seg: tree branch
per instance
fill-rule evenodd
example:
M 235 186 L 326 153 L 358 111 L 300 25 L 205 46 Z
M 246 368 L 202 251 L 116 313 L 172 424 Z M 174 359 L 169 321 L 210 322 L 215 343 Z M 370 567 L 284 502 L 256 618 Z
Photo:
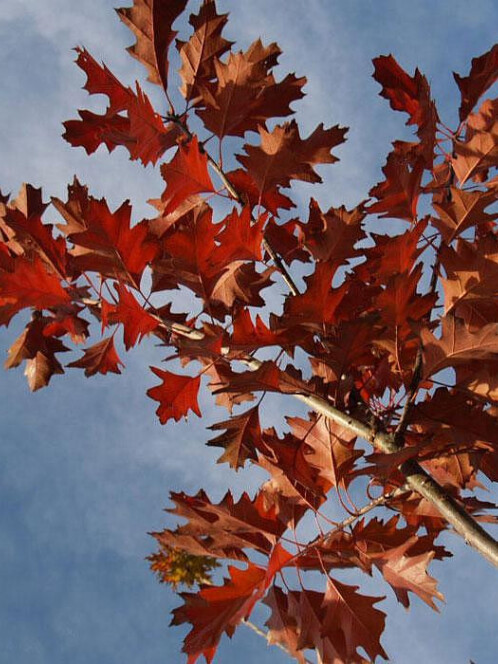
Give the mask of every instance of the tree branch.
M 468 544 L 475 549 L 494 566 L 498 568 L 498 542 L 482 528 L 480 524 L 451 496 L 443 488 L 417 461 L 412 459 L 400 464 L 399 469 L 405 476 L 407 486 L 435 506 L 440 514 Z M 317 412 L 346 428 L 353 433 L 371 443 L 374 447 L 387 454 L 393 454 L 401 449 L 401 445 L 396 439 L 396 434 L 378 431 L 356 418 L 336 408 L 326 399 L 317 396 L 295 393 L 294 396 Z M 192 329 L 178 323 L 163 321 L 164 326 L 170 331 L 191 338 L 201 339 L 205 336 L 201 331 Z M 246 357 L 236 358 L 254 371 L 263 365 L 257 358 Z M 227 354 L 230 349 L 222 347 L 222 354 Z
M 406 478 L 406 484 L 425 499 L 435 506 L 439 513 L 469 545 L 475 549 L 493 565 L 498 568 L 498 542 L 451 496 L 443 488 L 416 460 L 407 460 L 398 467 Z M 294 396 L 317 412 L 346 428 L 353 433 L 371 443 L 374 447 L 387 454 L 393 454 L 401 449 L 400 443 L 396 439 L 396 434 L 378 431 L 356 418 L 336 408 L 326 399 L 317 396 L 295 393 Z M 192 329 L 177 323 L 162 321 L 168 330 L 192 338 L 201 339 L 205 336 L 201 331 Z M 246 357 L 236 358 L 254 371 L 263 365 L 257 358 Z M 222 348 L 222 355 L 229 352 L 229 348 Z
M 427 473 L 416 460 L 408 460 L 398 467 L 406 478 L 407 485 L 436 507 L 440 514 L 468 544 L 474 548 L 494 566 L 498 568 L 498 542 L 481 527 L 476 520 Z M 375 432 L 366 424 L 337 409 L 324 399 L 311 395 L 300 395 L 295 396 L 318 412 L 347 428 L 354 433 L 372 443 L 373 446 L 385 453 L 391 454 L 400 450 L 399 446 L 396 442 L 394 434 L 383 432 Z

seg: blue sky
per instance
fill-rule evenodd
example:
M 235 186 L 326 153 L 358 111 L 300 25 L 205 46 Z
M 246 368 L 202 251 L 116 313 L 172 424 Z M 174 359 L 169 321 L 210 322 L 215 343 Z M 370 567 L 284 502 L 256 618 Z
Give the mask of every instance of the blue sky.
M 235 491 L 256 486 L 257 472 L 233 472 L 214 463 L 219 451 L 202 444 L 209 437 L 203 426 L 226 417 L 203 401 L 206 419 L 161 427 L 154 414 L 155 405 L 144 393 L 155 381 L 147 367 L 160 362 L 164 352 L 148 342 L 124 358 L 127 367 L 123 375 L 86 379 L 77 369 L 55 377 L 49 388 L 30 394 L 21 370 L 0 373 L 0 456 L 0 662 L 22 664 L 160 664 L 174 664 L 186 661 L 180 650 L 185 629 L 168 628 L 168 612 L 178 600 L 155 581 L 143 559 L 154 547 L 146 532 L 164 527 L 168 491 L 205 489 L 218 500 L 229 485 Z M 283 50 L 281 76 L 289 71 L 308 76 L 307 95 L 297 106 L 299 123 L 308 131 L 318 123 L 350 125 L 349 141 L 339 150 L 340 164 L 322 169 L 325 184 L 315 192 L 301 184 L 298 189 L 304 203 L 311 192 L 323 206 L 357 203 L 376 182 L 392 140 L 406 136 L 403 116 L 391 112 L 372 78 L 371 58 L 391 52 L 410 73 L 416 65 L 429 79 L 443 119 L 452 127 L 457 119 L 457 90 L 450 71 L 467 74 L 471 58 L 487 50 L 495 41 L 498 7 L 494 0 L 438 2 L 395 0 L 310 0 L 305 4 L 296 0 L 252 0 L 246 3 L 224 0 L 218 7 L 232 12 L 227 34 L 244 48 L 256 37 L 278 42 Z M 0 61 L 2 76 L 0 99 L 0 189 L 16 193 L 23 180 L 44 188 L 45 196 L 63 196 L 75 172 L 96 196 L 105 195 L 113 206 L 130 197 L 138 218 L 151 213 L 144 201 L 161 193 L 159 174 L 129 161 L 123 149 L 110 156 L 102 149 L 88 159 L 83 150 L 72 149 L 60 138 L 63 122 L 91 103 L 82 87 L 85 78 L 73 63 L 72 47 L 82 44 L 126 83 L 144 79 L 142 70 L 124 51 L 132 36 L 117 20 L 109 0 L 2 0 L 0 16 Z M 450 534 L 444 540 L 455 554 L 454 559 L 432 567 L 448 602 L 438 616 L 416 600 L 409 614 L 395 603 L 390 590 L 375 580 L 362 585 L 365 591 L 389 596 L 383 607 L 390 613 L 383 644 L 395 664 L 469 664 L 494 664 L 498 659 L 498 573 Z M 242 626 L 231 641 L 223 640 L 217 661 L 243 664 L 291 661 Z M 5 351 L 23 327 L 21 318 L 0 331 L 0 345 Z

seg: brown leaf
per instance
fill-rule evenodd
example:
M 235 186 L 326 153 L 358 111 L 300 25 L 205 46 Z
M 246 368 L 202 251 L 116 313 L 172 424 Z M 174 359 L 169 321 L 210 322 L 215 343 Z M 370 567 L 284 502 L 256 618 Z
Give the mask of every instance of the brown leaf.
M 71 299 L 66 290 L 61 286 L 60 277 L 48 271 L 41 259 L 36 255 L 32 261 L 20 256 L 15 259 L 13 272 L 0 272 L 0 308 L 7 307 L 9 311 L 9 318 L 24 308 L 32 307 L 39 310 L 51 308 L 71 303 Z
M 120 8 L 116 10 L 120 18 L 136 37 L 136 42 L 127 49 L 129 53 L 146 67 L 148 72 L 148 80 L 162 86 L 167 90 L 168 60 L 168 50 L 177 33 L 172 30 L 172 24 L 185 8 L 188 0 L 134 0 L 132 7 Z
M 329 261 L 338 266 L 343 264 L 347 259 L 356 257 L 359 253 L 354 248 L 355 244 L 366 237 L 362 227 L 362 222 L 365 216 L 360 205 L 349 212 L 344 206 L 340 208 L 330 208 L 326 213 L 322 212 L 317 202 L 311 198 L 309 208 L 309 215 L 307 223 L 301 225 L 304 246 L 308 249 L 315 259 L 322 261 Z
M 99 65 L 86 50 L 77 48 L 78 56 L 76 62 L 87 75 L 87 81 L 84 87 L 91 94 L 103 94 L 108 96 L 110 104 L 103 116 L 89 111 L 79 111 L 80 119 L 66 121 L 64 125 L 66 129 L 64 137 L 71 145 L 84 147 L 87 153 L 91 155 L 103 142 L 110 152 L 120 145 L 129 149 L 131 159 L 140 159 L 144 165 L 156 162 L 167 149 L 175 145 L 182 131 L 173 123 L 165 124 L 154 110 L 149 99 L 137 83 L 136 93 L 121 84 L 105 65 Z
M 248 174 L 246 170 L 240 168 L 230 172 L 226 176 L 228 180 L 235 189 L 242 200 L 246 202 L 252 208 L 262 206 L 273 214 L 277 215 L 279 209 L 283 209 L 287 210 L 295 207 L 294 203 L 286 196 L 277 190 L 273 190 L 269 192 L 261 192 L 257 184 L 252 177 Z
M 462 321 L 452 316 L 444 316 L 442 320 L 442 334 L 440 339 L 436 339 L 428 329 L 423 329 L 421 333 L 421 339 L 423 347 L 423 377 L 427 378 L 449 366 L 453 367 L 476 360 L 492 360 L 498 351 L 498 325 L 493 323 L 484 326 L 475 333 L 470 333 Z
M 244 206 L 239 214 L 235 207 L 230 214 L 223 220 L 223 229 L 217 236 L 217 240 L 220 244 L 217 252 L 216 261 L 228 263 L 235 260 L 243 260 L 262 261 L 262 245 L 264 234 L 264 229 L 267 219 L 267 215 L 260 215 L 257 219 L 253 221 L 249 207 Z
M 464 121 L 475 105 L 481 96 L 498 78 L 498 44 L 492 47 L 489 51 L 478 57 L 472 59 L 472 64 L 468 77 L 463 77 L 454 72 L 454 78 L 460 90 L 461 96 L 461 103 L 459 111 L 460 121 Z
M 268 634 L 267 639 L 269 644 L 280 644 L 296 659 L 299 664 L 305 664 L 306 660 L 302 652 L 297 649 L 299 635 L 297 629 L 297 621 L 289 615 L 287 595 L 278 587 L 273 585 L 270 590 L 263 603 L 271 609 L 271 615 L 265 624 L 268 628 Z
M 256 451 L 261 443 L 261 431 L 258 412 L 260 407 L 256 406 L 228 420 L 214 424 L 209 427 L 212 430 L 226 429 L 225 433 L 221 434 L 214 438 L 208 441 L 207 445 L 212 446 L 216 446 L 225 448 L 223 455 L 218 459 L 218 463 L 228 462 L 231 467 L 237 469 L 244 466 L 246 459 L 256 460 L 257 456 Z
M 215 64 L 224 53 L 229 50 L 232 44 L 220 35 L 228 20 L 228 14 L 217 14 L 214 0 L 207 0 L 201 5 L 198 15 L 192 14 L 188 20 L 195 30 L 188 42 L 181 42 L 177 40 L 177 46 L 182 62 L 179 72 L 182 82 L 181 92 L 187 102 L 195 106 L 202 102 L 200 95 L 200 88 L 208 83 L 215 75 Z
M 102 320 L 103 326 L 107 326 L 108 322 L 113 324 L 118 322 L 123 324 L 124 330 L 124 343 L 127 351 L 132 347 L 146 335 L 156 329 L 159 325 L 159 320 L 147 312 L 138 302 L 130 291 L 123 284 L 117 284 L 116 289 L 119 298 L 118 305 L 110 306 L 103 300 L 102 313 Z
M 488 169 L 496 166 L 498 162 L 498 100 L 485 100 L 481 106 L 478 113 L 469 115 L 465 141 L 459 140 L 453 140 L 452 166 L 461 186 L 470 178 L 479 178 L 486 177 Z
M 433 223 L 440 231 L 446 243 L 450 244 L 457 236 L 467 229 L 476 226 L 486 226 L 498 218 L 498 212 L 486 212 L 486 208 L 496 200 L 493 192 L 473 191 L 467 191 L 451 186 L 450 191 L 451 195 L 449 199 L 432 204 L 440 216 L 433 219 Z
M 215 586 L 203 587 L 197 594 L 189 593 L 181 593 L 181 597 L 185 600 L 185 604 L 173 611 L 172 625 L 178 625 L 188 621 L 192 624 L 192 628 L 184 641 L 183 651 L 188 654 L 188 664 L 194 664 L 202 654 L 208 664 L 212 662 L 221 636 L 225 631 L 231 638 L 237 625 L 244 619 L 248 618 L 256 601 L 262 593 L 261 589 L 265 579 L 265 569 L 248 562 L 247 569 L 241 570 L 232 566 L 228 568 L 230 579 L 225 579 L 224 586 Z
M 200 376 L 195 377 L 175 374 L 154 367 L 150 367 L 153 372 L 164 382 L 160 385 L 147 390 L 147 396 L 159 402 L 159 406 L 156 412 L 162 425 L 170 419 L 177 421 L 182 417 L 187 417 L 188 412 L 192 410 L 197 416 L 201 417 L 201 413 L 198 406 L 197 397 L 200 386 Z
M 107 374 L 108 372 L 121 374 L 120 365 L 124 366 L 119 357 L 115 349 L 113 336 L 103 339 L 103 340 L 84 350 L 84 355 L 78 360 L 67 365 L 68 367 L 85 369 L 85 376 L 89 377 L 95 375 L 96 373 Z
M 349 483 L 348 475 L 350 474 L 357 459 L 363 455 L 362 451 L 353 449 L 357 437 L 347 429 L 325 418 L 311 414 L 310 419 L 306 420 L 298 417 L 286 418 L 294 435 L 302 441 L 308 449 L 306 456 L 307 463 L 318 471 L 319 476 L 329 487 L 347 487 Z
M 307 287 L 305 292 L 287 297 L 284 306 L 284 312 L 281 318 L 281 324 L 287 327 L 298 325 L 305 327 L 311 330 L 322 330 L 324 324 L 338 323 L 337 310 L 345 296 L 349 285 L 345 282 L 338 288 L 332 288 L 331 283 L 337 267 L 335 262 L 317 262 L 313 273 L 305 278 Z
M 256 131 L 260 128 L 265 129 L 267 119 L 289 115 L 294 112 L 290 109 L 290 103 L 303 97 L 301 89 L 306 81 L 305 77 L 298 79 L 293 75 L 289 75 L 282 81 L 277 83 L 270 71 L 276 63 L 281 51 L 275 43 L 265 48 L 258 38 L 245 53 L 230 54 L 225 64 L 218 59 L 214 60 L 216 80 L 213 84 L 206 83 L 200 90 L 203 109 L 198 112 L 206 128 L 221 139 L 228 135 L 242 136 L 248 131 Z
M 261 141 L 259 147 L 247 144 L 244 147 L 246 154 L 238 155 L 237 158 L 254 180 L 258 187 L 260 193 L 274 191 L 277 186 L 288 187 L 291 180 L 302 180 L 308 182 L 321 182 L 321 178 L 312 167 L 318 164 L 333 163 L 339 160 L 330 153 L 331 149 L 344 142 L 347 129 L 336 126 L 326 130 L 321 123 L 307 139 L 301 139 L 297 124 L 294 120 L 283 125 L 277 125 L 270 133 L 261 126 L 259 130 Z
M 214 187 L 208 172 L 208 161 L 206 153 L 200 149 L 197 137 L 195 137 L 186 145 L 180 145 L 172 161 L 161 166 L 161 174 L 167 183 L 167 187 L 162 197 L 165 214 L 173 211 L 187 197 L 203 192 L 214 192 Z
M 271 275 L 276 271 L 274 267 L 268 268 L 261 273 L 257 272 L 253 264 L 240 261 L 233 261 L 228 268 L 215 279 L 210 288 L 210 295 L 212 303 L 210 309 L 218 318 L 223 319 L 226 313 L 230 311 L 237 305 L 242 305 L 262 307 L 266 303 L 261 295 L 261 290 L 268 287 L 272 284 Z
M 323 625 L 323 631 L 343 655 L 346 661 L 356 661 L 358 647 L 362 647 L 373 661 L 378 656 L 387 659 L 387 655 L 380 643 L 380 637 L 384 629 L 385 619 L 385 614 L 373 606 L 373 605 L 385 598 L 381 597 L 371 597 L 357 593 L 358 586 L 349 586 L 329 577 L 327 581 L 327 589 L 323 601 L 322 608 L 324 612 Z
M 394 150 L 388 156 L 386 164 L 382 169 L 386 179 L 370 190 L 369 195 L 377 198 L 379 202 L 368 205 L 368 212 L 377 214 L 382 218 L 399 218 L 412 222 L 416 220 L 417 214 L 417 204 L 421 189 L 421 181 L 424 169 L 424 162 L 419 158 L 412 165 L 412 160 Z
M 17 198 L 5 207 L 5 212 L 0 218 L 0 228 L 9 235 L 9 247 L 13 241 L 17 242 L 24 256 L 32 261 L 36 255 L 47 265 L 50 271 L 55 273 L 62 277 L 66 276 L 66 241 L 62 238 L 53 238 L 53 224 L 43 224 L 42 216 L 48 206 L 42 202 L 41 189 L 36 189 L 27 183 L 23 185 Z
M 371 237 L 375 243 L 374 246 L 362 249 L 362 253 L 367 258 L 365 262 L 355 267 L 355 272 L 362 281 L 374 283 L 386 283 L 395 275 L 411 272 L 417 259 L 424 249 L 417 246 L 427 227 L 428 218 L 425 218 L 400 235 L 382 235 L 371 232 Z
M 111 212 L 105 199 L 98 200 L 88 195 L 86 187 L 82 187 L 76 182 L 68 191 L 68 199 L 67 203 L 57 200 L 57 209 L 62 212 L 69 224 L 62 229 L 76 247 L 72 250 L 74 265 L 81 271 L 95 271 L 112 278 L 120 279 L 134 287 L 138 286 L 145 268 L 155 257 L 158 249 L 149 235 L 147 222 L 142 222 L 130 228 L 132 208 L 127 200 L 114 212 Z
M 418 595 L 424 602 L 437 611 L 439 611 L 433 600 L 434 597 L 444 602 L 444 597 L 437 589 L 437 581 L 427 573 L 427 568 L 434 556 L 434 551 L 428 551 L 415 556 L 407 553 L 415 543 L 417 538 L 413 537 L 397 548 L 391 549 L 384 553 L 371 556 L 374 562 L 393 589 L 399 602 L 408 609 L 409 605 L 408 591 Z
M 54 354 L 61 352 L 65 352 L 69 350 L 61 341 L 47 334 L 47 328 L 50 323 L 51 319 L 37 314 L 10 348 L 8 352 L 8 358 L 4 365 L 6 369 L 17 367 L 22 361 L 26 360 L 25 374 L 31 391 L 35 391 L 47 385 L 54 374 L 63 374 L 64 370 Z
M 167 536 L 167 543 L 174 544 L 178 536 L 193 536 L 207 546 L 214 556 L 222 549 L 230 558 L 233 551 L 238 549 L 242 553 L 243 548 L 250 548 L 265 554 L 270 553 L 287 526 L 277 515 L 275 509 L 266 506 L 265 497 L 261 491 L 252 499 L 244 492 L 236 503 L 229 491 L 218 504 L 212 503 L 203 490 L 193 496 L 189 496 L 184 493 L 171 493 L 171 498 L 177 506 L 168 512 L 188 520 L 186 524 L 177 527 L 175 531 L 164 531 L 162 535 Z
M 440 260 L 445 270 L 447 277 L 441 279 L 444 291 L 444 302 L 445 314 L 451 313 L 463 319 L 473 332 L 487 323 L 498 322 L 498 239 L 490 234 L 479 238 L 473 243 L 459 239 L 454 250 L 450 247 L 442 247 L 440 254 Z
M 391 106 L 394 110 L 406 112 L 409 116 L 408 125 L 416 124 L 418 128 L 417 133 L 421 141 L 421 150 L 426 161 L 426 167 L 430 168 L 432 164 L 436 132 L 436 125 L 439 120 L 435 105 L 430 96 L 430 88 L 426 78 L 417 68 L 413 77 L 408 75 L 395 60 L 393 55 L 376 57 L 373 61 L 375 70 L 373 76 L 383 87 L 380 95 L 389 100 Z

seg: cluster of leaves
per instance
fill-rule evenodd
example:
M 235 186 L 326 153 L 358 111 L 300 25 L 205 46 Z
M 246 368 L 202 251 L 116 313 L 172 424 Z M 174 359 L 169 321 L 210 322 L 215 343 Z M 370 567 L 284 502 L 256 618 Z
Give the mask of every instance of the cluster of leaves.
M 168 584 L 175 590 L 180 585 L 191 587 L 197 584 L 206 584 L 211 582 L 211 572 L 215 569 L 220 566 L 216 559 L 208 556 L 199 556 L 193 555 L 183 550 L 163 545 L 160 551 L 147 557 L 151 564 L 151 568 L 157 575 L 160 582 Z
M 441 123 L 427 80 L 417 69 L 412 77 L 390 55 L 374 59 L 374 75 L 392 109 L 406 113 L 416 132 L 413 142 L 395 141 L 383 170 L 384 178 L 357 207 L 323 209 L 311 198 L 307 220 L 292 217 L 292 181 L 322 182 L 314 167 L 337 161 L 332 151 L 345 140 L 345 128 L 320 126 L 303 138 L 296 121 L 274 122 L 292 114 L 291 104 L 303 96 L 304 77 L 274 78 L 280 48 L 257 41 L 241 53 L 223 35 L 228 15 L 218 15 L 214 0 L 206 0 L 190 18 L 191 33 L 186 41 L 175 40 L 174 21 L 186 10 L 187 0 L 138 0 L 117 13 L 137 38 L 128 51 L 146 67 L 149 81 L 165 90 L 167 111 L 158 113 L 141 87 L 128 88 L 84 49 L 78 49 L 77 63 L 86 75 L 86 91 L 109 98 L 104 114 L 81 110 L 79 119 L 66 122 L 65 140 L 92 153 L 103 143 L 110 152 L 120 145 L 144 165 L 159 162 L 165 186 L 154 216 L 132 226 L 129 201 L 113 211 L 75 179 L 65 199 L 51 198 L 52 205 L 65 221 L 55 227 L 42 219 L 47 209 L 40 191 L 27 184 L 15 200 L 0 196 L 0 323 L 6 325 L 21 310 L 32 309 L 32 319 L 9 350 L 8 369 L 24 363 L 30 389 L 39 389 L 64 370 L 58 355 L 69 350 L 67 343 L 89 343 L 89 314 L 100 322 L 101 337 L 85 347 L 82 356 L 66 366 L 84 369 L 86 376 L 122 371 L 114 339 L 121 330 L 127 351 L 151 335 L 157 337 L 191 373 L 176 373 L 152 366 L 160 383 L 149 390 L 162 423 L 199 413 L 198 396 L 202 378 L 231 416 L 211 428 L 218 433 L 208 444 L 223 449 L 220 459 L 236 470 L 248 463 L 259 465 L 270 476 L 253 497 L 227 495 L 217 505 L 205 494 L 173 494 L 174 512 L 184 524 L 155 534 L 161 550 L 150 560 L 162 579 L 171 583 L 206 581 L 215 561 L 236 561 L 223 585 L 202 585 L 198 593 L 183 593 L 184 605 L 174 611 L 173 624 L 192 623 L 183 648 L 192 664 L 202 655 L 211 663 L 223 632 L 230 636 L 261 599 L 271 610 L 268 637 L 303 663 L 305 649 L 315 649 L 320 663 L 364 662 L 387 656 L 380 643 L 386 615 L 375 605 L 383 598 L 366 596 L 336 578 L 337 569 L 356 568 L 371 575 L 376 569 L 406 608 L 412 592 L 433 608 L 442 597 L 427 570 L 430 561 L 451 555 L 434 541 L 448 525 L 432 504 L 405 484 L 403 463 L 416 460 L 468 514 L 493 522 L 492 507 L 471 493 L 481 486 L 479 472 L 490 481 L 498 481 L 498 243 L 497 220 L 498 101 L 478 101 L 498 77 L 498 46 L 473 61 L 468 77 L 454 76 L 461 93 L 460 123 L 454 132 Z M 260 404 L 238 407 L 270 392 L 293 395 L 323 408 L 304 417 L 289 417 L 287 434 L 260 426 Z M 372 443 L 378 431 L 394 436 L 396 451 L 366 450 L 349 421 L 370 426 Z M 271 313 L 266 321 L 252 310 L 266 306 L 265 289 L 283 279 L 288 289 L 281 314 Z M 179 51 L 182 110 L 173 107 L 169 86 L 169 50 Z M 306 543 L 297 539 L 296 527 L 307 513 L 333 526 Z M 380 496 L 359 510 L 350 503 L 350 484 L 360 485 L 366 475 Z M 170 292 L 181 287 L 196 296 L 197 312 L 172 313 Z M 351 512 L 346 522 L 334 523 L 323 513 L 323 504 L 335 497 Z M 309 571 L 322 571 L 327 580 L 322 592 L 306 586 Z M 366 517 L 379 504 L 396 513 L 387 520 Z M 341 422 L 322 413 L 330 405 L 351 419 Z M 404 232 L 392 234 L 387 218 L 406 223 Z M 225 170 L 223 163 L 236 151 L 237 166 Z M 229 212 L 214 219 L 216 202 L 225 213 L 230 200 Z

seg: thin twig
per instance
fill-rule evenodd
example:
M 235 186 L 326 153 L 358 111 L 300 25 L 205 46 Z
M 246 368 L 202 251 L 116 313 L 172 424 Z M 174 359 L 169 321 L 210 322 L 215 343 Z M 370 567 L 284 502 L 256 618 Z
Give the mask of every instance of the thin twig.
M 422 352 L 422 346 L 419 345 L 416 358 L 411 382 L 407 393 L 407 397 L 404 406 L 400 419 L 394 434 L 394 439 L 401 450 L 403 444 L 404 435 L 409 424 L 409 420 L 414 403 L 415 398 L 421 378 L 423 357 Z
M 346 518 L 335 527 L 325 533 L 318 536 L 306 545 L 305 549 L 295 554 L 286 564 L 288 565 L 311 549 L 319 545 L 326 544 L 328 539 L 337 533 L 344 530 L 361 517 L 378 507 L 384 505 L 390 500 L 398 497 L 409 490 L 405 485 L 380 496 L 374 499 L 360 509 L 353 515 Z

